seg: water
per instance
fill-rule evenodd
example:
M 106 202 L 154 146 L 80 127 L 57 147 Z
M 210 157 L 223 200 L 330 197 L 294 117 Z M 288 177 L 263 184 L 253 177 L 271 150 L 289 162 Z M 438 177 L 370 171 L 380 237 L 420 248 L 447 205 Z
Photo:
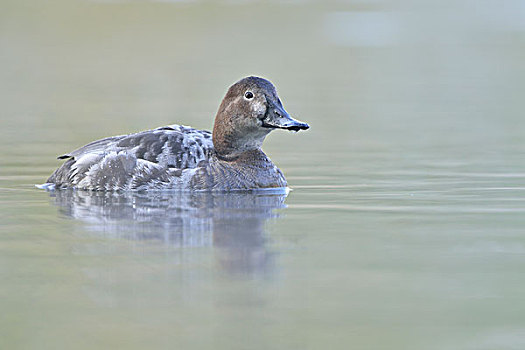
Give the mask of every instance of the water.
M 420 4 L 407 1 L 258 3 L 83 1 L 2 1 L 0 12 L 0 269 L 0 349 L 180 348 L 187 349 L 525 349 L 525 278 L 525 121 L 523 117 L 525 13 L 520 1 L 494 2 L 451 1 Z M 275 83 L 288 112 L 311 125 L 311 130 L 295 134 L 276 131 L 267 140 L 263 149 L 284 172 L 293 190 L 288 195 L 271 193 L 225 195 L 156 193 L 123 195 L 64 191 L 52 193 L 36 189 L 60 163 L 55 157 L 95 139 L 175 123 L 209 130 L 218 105 L 229 84 L 250 73 L 265 76 Z

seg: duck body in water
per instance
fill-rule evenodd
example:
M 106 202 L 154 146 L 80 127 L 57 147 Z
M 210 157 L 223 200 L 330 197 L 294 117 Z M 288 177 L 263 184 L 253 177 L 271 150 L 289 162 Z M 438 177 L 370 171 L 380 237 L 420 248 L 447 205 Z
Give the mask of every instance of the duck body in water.
M 66 159 L 65 163 L 53 173 L 42 187 L 51 189 L 72 188 L 100 191 L 130 190 L 134 191 L 172 189 L 203 191 L 224 191 L 275 188 L 286 187 L 287 183 L 283 174 L 262 151 L 261 146 L 266 136 L 275 129 L 284 129 L 294 131 L 305 130 L 309 128 L 308 124 L 293 119 L 284 109 L 274 86 L 267 80 L 257 77 L 246 77 L 230 87 L 220 106 L 215 119 L 213 133 L 179 125 L 172 125 L 128 135 L 115 136 L 95 141 L 57 158 Z

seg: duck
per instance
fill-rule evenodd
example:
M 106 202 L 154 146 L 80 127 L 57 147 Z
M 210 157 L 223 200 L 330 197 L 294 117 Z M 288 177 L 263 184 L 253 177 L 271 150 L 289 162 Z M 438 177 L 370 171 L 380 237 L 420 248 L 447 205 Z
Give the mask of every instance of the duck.
M 229 88 L 218 109 L 212 132 L 175 124 L 136 133 L 109 137 L 95 141 L 57 158 L 65 161 L 40 187 L 52 190 L 68 188 L 95 191 L 143 191 L 172 189 L 194 191 L 230 191 L 287 188 L 287 182 L 282 172 L 262 150 L 262 144 L 268 134 L 277 129 L 282 129 L 295 132 L 309 129 L 309 125 L 293 118 L 284 108 L 274 85 L 262 77 L 250 76 L 237 81 Z

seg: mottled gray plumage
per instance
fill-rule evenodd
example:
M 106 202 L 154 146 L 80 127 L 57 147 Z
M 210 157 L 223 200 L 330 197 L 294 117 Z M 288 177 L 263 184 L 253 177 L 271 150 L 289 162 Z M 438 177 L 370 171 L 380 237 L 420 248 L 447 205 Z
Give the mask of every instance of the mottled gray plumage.
M 307 129 L 308 125 L 292 119 L 283 108 L 274 87 L 269 81 L 255 77 L 248 77 L 231 86 L 222 102 L 216 117 L 213 135 L 209 132 L 178 125 L 173 125 L 128 135 L 110 137 L 93 142 L 57 158 L 66 160 L 64 164 L 53 173 L 47 181 L 48 188 L 74 188 L 103 191 L 172 189 L 206 191 L 221 191 L 284 187 L 288 185 L 282 173 L 263 152 L 260 147 L 266 135 L 276 127 L 291 130 Z

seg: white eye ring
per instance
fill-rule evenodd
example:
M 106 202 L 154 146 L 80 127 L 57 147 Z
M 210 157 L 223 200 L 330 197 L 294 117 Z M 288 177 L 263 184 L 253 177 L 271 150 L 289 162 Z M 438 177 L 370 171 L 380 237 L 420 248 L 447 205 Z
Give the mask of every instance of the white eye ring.
M 246 91 L 244 95 L 244 98 L 247 100 L 249 100 L 253 99 L 254 95 L 251 91 Z

